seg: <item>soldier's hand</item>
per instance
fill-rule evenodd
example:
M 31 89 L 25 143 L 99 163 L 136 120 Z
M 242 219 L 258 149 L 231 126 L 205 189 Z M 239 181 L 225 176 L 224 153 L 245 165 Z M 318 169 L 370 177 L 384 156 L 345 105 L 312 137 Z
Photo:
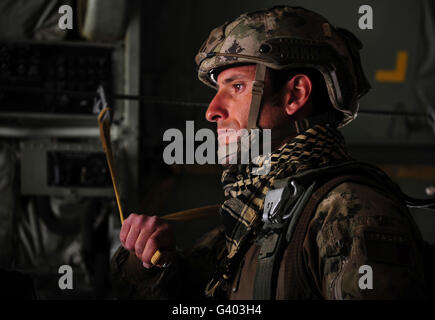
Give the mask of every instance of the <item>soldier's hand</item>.
M 175 245 L 175 239 L 172 227 L 161 219 L 155 216 L 140 215 L 132 213 L 127 219 L 125 219 L 120 232 L 120 240 L 123 247 L 127 250 L 136 254 L 137 257 L 142 261 L 145 268 L 151 268 L 152 266 L 151 259 L 157 250 L 164 251 L 170 251 L 174 249 Z M 158 263 L 157 266 L 161 266 Z

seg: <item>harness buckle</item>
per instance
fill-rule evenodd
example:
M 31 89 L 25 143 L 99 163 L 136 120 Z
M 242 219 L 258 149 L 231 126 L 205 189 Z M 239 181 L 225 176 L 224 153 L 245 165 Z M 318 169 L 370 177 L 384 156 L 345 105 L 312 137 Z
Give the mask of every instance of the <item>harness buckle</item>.
M 266 194 L 262 218 L 262 221 L 267 224 L 282 223 L 289 218 L 292 214 L 292 212 L 285 214 L 283 213 L 289 212 L 288 208 L 295 203 L 298 198 L 304 193 L 304 189 L 297 181 L 293 180 L 290 183 L 293 189 L 291 193 L 289 185 L 279 188 L 271 190 Z

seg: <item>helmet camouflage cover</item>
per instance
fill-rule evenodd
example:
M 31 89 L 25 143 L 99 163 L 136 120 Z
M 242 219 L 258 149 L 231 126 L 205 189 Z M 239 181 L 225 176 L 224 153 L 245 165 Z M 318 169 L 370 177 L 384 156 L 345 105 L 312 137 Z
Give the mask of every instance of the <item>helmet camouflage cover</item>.
M 313 68 L 319 71 L 323 76 L 331 103 L 333 107 L 343 113 L 343 118 L 339 124 L 339 128 L 345 125 L 356 117 L 358 109 L 358 99 L 371 89 L 362 68 L 358 51 L 362 48 L 362 44 L 350 31 L 332 26 L 325 18 L 311 11 L 300 7 L 279 6 L 269 9 L 243 14 L 233 21 L 214 29 L 201 47 L 195 58 L 198 68 L 198 76 L 201 81 L 210 86 L 216 88 L 216 79 L 219 71 L 232 66 L 249 63 L 260 64 L 276 70 L 292 68 Z

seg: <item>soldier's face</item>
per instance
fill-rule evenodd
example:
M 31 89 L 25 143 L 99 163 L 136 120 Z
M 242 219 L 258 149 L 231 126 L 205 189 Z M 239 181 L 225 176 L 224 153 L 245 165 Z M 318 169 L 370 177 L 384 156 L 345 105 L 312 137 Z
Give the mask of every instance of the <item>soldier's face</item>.
M 246 129 L 248 125 L 248 118 L 252 94 L 252 88 L 255 77 L 255 65 L 250 65 L 246 66 L 240 66 L 227 69 L 220 73 L 217 80 L 218 90 L 216 94 L 210 103 L 206 113 L 206 119 L 211 122 L 216 122 L 217 126 L 218 140 L 220 145 L 232 143 L 238 138 L 235 132 L 241 129 Z M 268 128 L 272 129 L 283 126 L 289 121 L 289 116 L 286 111 L 284 105 L 274 105 L 270 102 L 273 100 L 281 101 L 281 99 L 271 99 L 271 91 L 269 79 L 266 76 L 263 100 L 263 104 L 258 123 L 259 127 L 264 129 Z

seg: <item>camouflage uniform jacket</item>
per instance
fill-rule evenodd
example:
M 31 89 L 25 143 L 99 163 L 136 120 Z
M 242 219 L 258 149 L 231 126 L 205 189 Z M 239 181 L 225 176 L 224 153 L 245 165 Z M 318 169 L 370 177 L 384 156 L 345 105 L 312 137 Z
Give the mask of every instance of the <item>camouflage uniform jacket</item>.
M 350 182 L 342 182 L 321 199 L 310 219 L 299 253 L 311 284 L 312 293 L 291 291 L 292 283 L 287 283 L 286 273 L 297 264 L 289 246 L 284 250 L 277 276 L 276 299 L 382 299 L 425 298 L 424 284 L 425 280 L 421 252 L 419 246 L 419 233 L 405 205 L 391 194 L 360 183 Z M 183 255 L 178 255 L 171 266 L 166 269 L 145 269 L 135 255 L 119 248 L 112 260 L 111 271 L 114 288 L 120 298 L 135 299 L 175 299 L 179 297 L 197 299 L 204 298 L 204 289 L 219 259 L 226 251 L 224 235 L 222 228 L 217 228 L 204 236 L 191 251 Z M 227 290 L 226 299 L 252 299 L 258 252 L 257 244 L 253 243 L 246 253 Z M 370 266 L 371 272 L 364 267 L 360 270 L 360 266 Z M 368 278 L 372 274 L 372 282 Z

